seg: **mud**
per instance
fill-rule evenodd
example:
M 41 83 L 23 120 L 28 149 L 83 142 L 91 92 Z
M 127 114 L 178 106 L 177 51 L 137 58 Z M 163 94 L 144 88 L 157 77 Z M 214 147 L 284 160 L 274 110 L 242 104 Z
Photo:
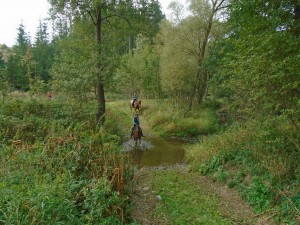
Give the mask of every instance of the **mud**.
M 172 138 L 173 139 L 165 139 L 158 137 L 153 137 L 149 138 L 146 138 L 136 145 L 133 140 L 129 140 L 123 144 L 123 152 L 128 154 L 133 164 L 139 168 L 166 165 L 174 165 L 180 163 L 184 163 L 184 147 L 185 141 Z

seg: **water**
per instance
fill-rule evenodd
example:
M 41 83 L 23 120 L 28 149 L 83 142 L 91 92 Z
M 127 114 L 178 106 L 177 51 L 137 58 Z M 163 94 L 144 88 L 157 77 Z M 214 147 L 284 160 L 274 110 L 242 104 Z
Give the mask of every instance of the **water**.
M 172 138 L 168 139 L 164 139 L 159 137 L 154 137 L 156 138 L 151 138 L 143 139 L 141 143 L 136 146 L 132 139 L 124 143 L 123 147 L 123 151 L 127 153 L 134 165 L 139 167 L 152 166 L 169 165 L 173 165 L 178 163 L 182 163 L 184 160 L 184 149 L 183 147 L 184 141 Z

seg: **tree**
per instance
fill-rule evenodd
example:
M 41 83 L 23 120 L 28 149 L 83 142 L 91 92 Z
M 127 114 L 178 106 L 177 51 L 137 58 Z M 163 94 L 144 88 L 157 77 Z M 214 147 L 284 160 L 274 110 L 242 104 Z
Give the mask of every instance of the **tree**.
M 299 102 L 300 92 L 299 53 L 300 41 L 297 32 L 298 20 L 297 8 L 300 2 L 279 0 L 278 1 L 264 0 L 247 1 L 245 0 L 232 0 L 229 9 L 229 19 L 230 29 L 227 36 L 224 41 L 225 44 L 222 50 L 224 53 L 221 65 L 220 83 L 224 85 L 232 93 L 231 100 L 235 110 L 248 118 L 265 118 L 270 117 L 277 121 L 279 118 L 286 120 L 289 125 L 289 137 L 298 149 L 300 143 L 296 137 L 300 135 L 300 106 Z
M 54 49 L 53 44 L 50 44 L 47 24 L 44 22 L 40 21 L 36 34 L 35 40 L 34 43 L 32 50 L 33 57 L 36 63 L 36 73 L 38 77 L 46 82 L 50 81 L 49 69 L 51 68 L 53 61 L 54 53 Z
M 189 97 L 189 109 L 191 109 L 195 96 L 197 96 L 198 102 L 201 105 L 207 93 L 208 83 L 209 77 L 211 73 L 208 68 L 206 63 L 208 56 L 208 45 L 213 42 L 220 29 L 216 25 L 220 26 L 220 22 L 217 19 L 217 13 L 225 5 L 225 0 L 213 0 L 209 1 L 205 0 L 191 0 L 189 6 L 190 15 L 181 20 L 179 3 L 173 3 L 169 6 L 174 10 L 176 17 L 175 23 L 162 25 L 164 47 L 163 45 L 161 69 L 165 87 L 180 96 Z
M 161 25 L 161 33 L 159 38 L 162 40 L 162 44 L 160 54 L 160 72 L 162 87 L 169 97 L 176 99 L 182 100 L 191 95 L 191 88 L 193 84 L 191 79 L 194 73 L 196 66 L 195 61 L 191 55 L 186 51 L 187 47 L 187 42 L 183 42 L 181 38 L 183 34 L 187 36 L 190 34 L 184 33 L 183 30 L 184 25 L 182 24 L 176 26 L 172 26 L 172 24 L 165 20 Z
M 82 1 L 48 0 L 52 6 L 52 15 L 68 15 L 68 18 L 72 18 L 72 22 L 83 18 L 86 22 L 90 22 L 94 26 L 95 34 L 95 41 L 96 45 L 91 54 L 95 57 L 95 74 L 97 82 L 96 89 L 98 104 L 98 111 L 96 115 L 97 121 L 104 123 L 105 107 L 104 87 L 105 77 L 105 72 L 109 71 L 109 65 L 105 62 L 108 62 L 105 53 L 109 46 L 103 43 L 105 35 L 104 31 L 109 32 L 108 26 L 109 28 L 114 30 L 110 23 L 116 25 L 118 21 L 124 23 L 125 21 L 130 29 L 130 24 L 127 16 L 130 14 L 135 18 L 140 17 L 142 10 L 149 4 L 144 0 L 139 2 L 129 1 L 102 1 L 98 0 L 88 1 L 89 0 Z
M 161 96 L 161 84 L 159 74 L 159 55 L 158 46 L 156 43 L 152 43 L 151 38 L 148 38 L 142 35 L 138 35 L 136 43 L 136 47 L 130 52 L 122 57 L 122 60 L 116 74 L 117 74 L 114 80 L 114 86 L 117 93 L 122 95 L 130 93 L 134 91 L 140 95 L 147 97 L 152 97 L 152 98 Z
M 197 64 L 198 68 L 195 74 L 193 89 L 190 99 L 190 104 L 189 108 L 191 109 L 194 96 L 198 90 L 198 103 L 201 104 L 206 94 L 209 76 L 205 63 L 205 58 L 207 51 L 207 47 L 211 34 L 213 24 L 215 16 L 216 16 L 218 11 L 223 7 L 225 0 L 211 0 L 209 5 L 209 2 L 205 0 L 197 1 L 199 0 L 191 0 L 190 7 L 193 14 L 197 17 L 202 20 L 199 27 L 200 28 L 199 33 L 203 35 L 202 37 L 197 35 L 197 41 L 198 48 L 196 51 Z M 205 25 L 201 23 L 206 22 Z
M 22 59 L 22 65 L 25 69 L 26 67 L 26 75 L 29 82 L 29 87 L 28 85 L 30 97 L 32 98 L 34 95 L 39 93 L 40 92 L 44 91 L 45 86 L 44 81 L 43 81 L 37 76 L 36 71 L 37 65 L 36 61 L 34 61 L 31 49 L 31 47 L 28 47 L 25 54 Z
M 0 93 L 1 91 L 3 102 L 5 96 L 8 92 L 10 88 L 9 81 L 8 83 L 7 68 L 5 62 L 3 58 L 3 55 L 1 51 L 0 53 Z
M 23 26 L 22 22 L 18 28 L 18 34 L 17 38 L 16 43 L 13 47 L 13 54 L 9 56 L 7 68 L 9 78 L 15 88 L 20 89 L 27 90 L 28 88 L 28 80 L 26 76 L 26 70 L 22 65 L 22 59 L 26 52 L 27 48 L 31 45 L 30 42 L 29 37 L 26 32 L 25 29 L 24 24 Z
M 94 41 L 94 30 L 92 25 L 87 26 L 85 21 L 77 21 L 72 27 L 67 38 L 61 39 L 58 43 L 59 54 L 56 57 L 51 71 L 52 79 L 51 83 L 53 89 L 77 99 L 81 101 L 86 101 L 87 96 L 92 92 L 95 91 L 95 84 L 97 84 L 97 67 L 94 66 L 97 62 L 97 56 L 94 50 L 96 48 L 96 44 Z

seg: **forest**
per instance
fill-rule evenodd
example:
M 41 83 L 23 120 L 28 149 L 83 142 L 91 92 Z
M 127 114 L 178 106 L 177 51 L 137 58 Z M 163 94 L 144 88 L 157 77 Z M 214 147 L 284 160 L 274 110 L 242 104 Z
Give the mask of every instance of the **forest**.
M 50 33 L 47 21 L 40 20 L 35 37 L 30 38 L 22 22 L 17 29 L 17 39 L 12 48 L 0 43 L 0 224 L 300 224 L 300 4 L 300 0 L 187 0 L 185 6 L 175 0 L 168 6 L 172 13 L 167 19 L 158 0 L 48 0 L 51 6 L 48 18 L 54 26 L 54 33 Z M 174 171 L 148 169 L 146 191 L 151 188 L 156 197 L 152 223 L 143 222 L 134 216 L 133 185 L 137 172 L 127 155 L 122 153 L 122 145 L 129 139 L 133 114 L 128 106 L 134 92 L 142 100 L 141 126 L 145 125 L 145 134 L 168 138 L 184 140 L 184 163 Z M 204 186 L 195 186 L 196 179 L 226 187 L 231 192 L 237 193 L 253 212 L 253 216 L 234 218 L 231 212 L 225 212 L 218 208 L 219 200 L 205 194 Z

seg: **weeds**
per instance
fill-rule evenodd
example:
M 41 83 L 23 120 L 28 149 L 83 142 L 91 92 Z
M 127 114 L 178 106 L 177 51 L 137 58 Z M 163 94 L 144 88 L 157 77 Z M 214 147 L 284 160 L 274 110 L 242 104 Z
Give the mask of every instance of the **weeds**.
M 276 117 L 275 119 L 268 118 L 263 121 L 254 121 L 246 123 L 242 126 L 233 126 L 225 131 L 203 138 L 202 142 L 198 144 L 187 146 L 186 157 L 190 164 L 190 170 L 197 171 L 204 175 L 208 175 L 221 182 L 227 183 L 229 187 L 238 189 L 242 195 L 254 208 L 257 213 L 261 213 L 273 211 L 277 221 L 292 224 L 299 222 L 299 165 L 294 162 L 299 161 L 300 155 L 296 148 L 292 139 L 288 136 L 283 134 L 281 130 L 286 130 L 287 124 L 283 118 Z
M 200 135 L 205 135 L 213 133 L 218 129 L 217 119 L 213 109 L 207 108 L 197 109 L 188 112 L 183 110 L 183 109 L 168 102 L 165 102 L 161 104 L 154 103 L 153 101 L 144 101 L 144 105 L 147 105 L 146 109 L 144 109 L 144 113 L 147 119 L 152 127 L 154 131 L 163 136 L 189 137 L 194 137 Z
M 44 99 L 21 100 L 13 98 L 0 106 L 0 135 L 1 143 L 0 156 L 1 160 L 0 173 L 0 223 L 11 224 L 53 224 L 57 223 L 66 224 L 124 224 L 127 220 L 126 210 L 127 200 L 124 184 L 129 177 L 130 171 L 125 157 L 118 153 L 120 141 L 118 126 L 111 121 L 108 129 L 104 127 L 95 128 L 94 117 L 90 112 L 94 112 L 92 105 L 78 106 L 74 101 L 48 101 Z

